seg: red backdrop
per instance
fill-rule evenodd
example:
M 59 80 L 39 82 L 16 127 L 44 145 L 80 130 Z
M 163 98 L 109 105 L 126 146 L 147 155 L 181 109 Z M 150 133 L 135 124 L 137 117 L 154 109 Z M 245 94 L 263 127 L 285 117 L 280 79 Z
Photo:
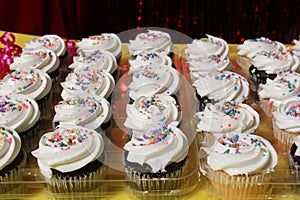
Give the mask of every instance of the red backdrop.
M 300 1 L 290 0 L 279 1 L 271 0 L 157 0 L 52 0 L 48 1 L 38 0 L 2 0 L 0 8 L 0 28 L 1 30 L 40 35 L 51 33 L 57 34 L 63 37 L 74 39 L 79 39 L 94 34 L 98 34 L 106 32 L 112 32 L 117 33 L 138 27 L 147 27 L 152 26 L 163 27 L 179 31 L 193 38 L 198 38 L 202 37 L 207 33 L 216 36 L 222 37 L 230 43 L 241 43 L 244 39 L 264 36 L 285 43 L 291 43 L 293 39 L 298 39 L 300 34 Z

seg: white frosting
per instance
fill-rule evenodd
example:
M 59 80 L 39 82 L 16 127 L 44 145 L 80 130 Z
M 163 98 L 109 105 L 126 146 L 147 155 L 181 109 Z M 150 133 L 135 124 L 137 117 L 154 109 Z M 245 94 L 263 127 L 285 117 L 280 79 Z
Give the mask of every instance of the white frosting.
M 99 159 L 103 152 L 104 148 L 104 142 L 102 136 L 93 130 L 78 126 L 64 125 L 60 125 L 57 129 L 52 132 L 45 133 L 41 138 L 39 142 L 39 148 L 33 151 L 32 150 L 32 155 L 37 158 L 39 167 L 43 175 L 48 178 L 52 178 L 52 173 L 51 169 L 55 169 L 63 173 L 74 171 L 83 167 L 89 163 L 98 159 Z
M 50 78 L 49 75 L 42 71 L 37 69 L 29 68 L 25 68 L 23 69 L 17 69 L 5 76 L 0 84 L 0 96 L 14 94 L 23 94 L 28 96 L 36 100 L 39 100 L 46 96 L 50 91 L 52 87 L 52 83 Z
M 282 129 L 286 131 L 296 133 L 300 133 L 300 101 L 293 100 L 284 104 L 280 104 L 277 108 L 275 112 L 273 112 L 273 117 L 274 115 L 275 122 L 279 129 Z
M 35 100 L 32 99 L 24 95 L 16 94 L 12 95 L 6 96 L 1 96 L 0 99 L 0 125 L 4 125 L 5 126 L 10 127 L 15 130 L 19 133 L 26 131 L 35 125 L 37 121 L 38 121 L 40 117 L 40 113 L 38 105 Z
M 194 117 L 198 120 L 197 127 L 199 130 L 214 133 L 226 134 L 231 132 L 238 133 L 248 134 L 252 133 L 256 130 L 259 125 L 260 119 L 258 114 L 253 108 L 246 104 L 234 102 L 221 101 L 214 104 L 207 104 L 204 111 L 196 113 Z
M 294 38 L 293 42 L 294 40 L 294 46 L 292 46 L 293 53 L 297 56 L 300 57 L 300 40 L 295 40 Z
M 158 94 L 151 97 L 140 97 L 135 100 L 132 104 L 127 104 L 126 109 L 127 118 L 126 119 L 124 125 L 134 131 L 143 132 L 152 128 L 160 126 L 166 123 L 175 126 L 179 124 L 182 118 L 182 113 L 178 109 L 177 104 L 174 98 L 168 95 L 162 95 Z
M 152 96 L 156 94 L 165 94 L 170 95 L 174 94 L 179 90 L 180 86 L 180 76 L 178 72 L 173 68 L 163 65 L 152 64 L 148 66 L 141 66 L 131 71 L 129 74 L 132 75 L 132 82 L 128 85 L 129 93 L 129 97 L 134 100 L 141 96 Z
M 110 52 L 106 51 L 96 50 L 84 50 L 86 51 L 81 51 L 79 52 L 79 56 L 74 56 L 73 59 L 73 63 L 68 67 L 72 69 L 79 68 L 91 67 L 100 69 L 105 70 L 112 74 L 116 71 L 118 67 L 115 56 Z
M 270 74 L 289 71 L 295 71 L 298 69 L 299 65 L 299 59 L 294 55 L 288 52 L 274 51 L 269 52 L 263 51 L 259 53 L 252 59 L 252 64 L 259 70 L 263 70 Z
M 163 52 L 166 54 L 168 54 L 172 52 L 174 47 L 171 38 L 169 34 L 165 32 L 154 30 L 148 30 L 148 32 L 144 33 L 140 33 L 136 36 L 135 40 L 129 40 L 130 44 L 129 43 L 128 48 L 129 50 L 131 55 L 135 56 L 143 52 L 159 52 L 159 53 Z
M 0 170 L 1 170 L 6 166 L 10 164 L 17 156 L 20 153 L 21 149 L 21 140 L 19 136 L 16 131 L 8 127 L 0 125 Z
M 141 164 L 139 165 L 148 164 L 152 169 L 153 173 L 160 171 L 164 172 L 166 166 L 172 162 L 179 162 L 186 158 L 188 151 L 188 141 L 186 137 L 183 132 L 179 129 L 175 127 L 171 126 L 164 126 L 159 129 L 151 130 L 146 131 L 148 132 L 141 133 L 141 135 L 133 135 L 132 139 L 127 143 L 125 144 L 124 149 L 129 152 L 127 159 L 130 162 Z
M 102 33 L 104 34 L 90 36 L 87 38 L 82 38 L 82 40 L 76 44 L 78 48 L 77 52 L 79 53 L 80 51 L 89 50 L 102 50 L 111 52 L 115 57 L 117 57 L 121 55 L 121 50 L 122 46 L 121 42 L 119 38 L 116 34 L 110 33 Z
M 49 49 L 56 53 L 57 56 L 64 56 L 66 52 L 66 45 L 63 39 L 57 35 L 49 34 L 50 35 L 45 35 L 39 38 L 33 38 L 29 43 L 25 43 L 25 49 L 30 48 L 44 48 Z
M 245 40 L 243 44 L 238 46 L 237 48 L 238 50 L 237 54 L 240 56 L 245 56 L 249 58 L 253 58 L 257 53 L 264 51 L 281 51 L 285 52 L 286 51 L 286 47 L 281 43 L 277 41 L 273 41 L 267 38 L 261 37 L 262 38 L 250 39 Z
M 54 119 L 53 117 L 53 122 L 59 122 L 59 124 L 70 124 L 82 126 L 93 129 L 97 129 L 100 125 L 107 122 L 111 119 L 112 113 L 111 107 L 107 100 L 103 98 L 100 98 L 99 101 L 92 97 L 76 97 L 62 101 L 61 101 L 56 105 L 54 106 L 55 114 Z
M 20 57 L 14 57 L 14 62 L 10 65 L 10 69 L 12 70 L 26 68 L 33 67 L 31 68 L 39 69 L 47 73 L 53 72 L 54 71 L 59 67 L 60 61 L 57 57 L 57 55 L 52 51 L 48 49 L 24 49 Z
M 215 143 L 211 148 L 206 150 L 208 154 L 207 158 L 207 162 L 210 167 L 214 170 L 221 170 L 232 176 L 237 175 L 263 173 L 268 173 L 274 170 L 274 168 L 277 164 L 278 160 L 277 154 L 271 143 L 266 140 L 260 136 L 249 134 L 229 134 L 218 137 Z
M 198 40 L 198 39 L 193 40 L 192 44 L 187 44 L 187 48 L 185 50 L 186 58 L 189 62 L 190 59 L 197 58 L 202 60 L 206 60 L 210 55 L 214 55 L 219 56 L 221 60 L 228 59 L 229 52 L 229 48 L 228 44 L 225 40 L 206 34 L 207 38 L 202 38 Z
M 294 99 L 299 100 L 300 98 L 300 74 L 295 72 L 284 72 L 286 73 L 281 73 L 277 75 L 277 76 L 274 80 L 268 79 L 267 78 L 266 84 L 260 84 L 259 87 L 258 92 L 258 96 L 263 99 L 267 98 L 269 99 L 269 103 L 275 105 L 273 106 L 277 106 L 281 104 L 284 104 L 289 101 Z
M 68 74 L 65 81 L 61 83 L 63 90 L 61 94 L 63 99 L 68 99 L 74 97 L 81 96 L 85 96 L 89 95 L 97 98 L 102 97 L 108 98 L 112 92 L 115 86 L 115 82 L 111 74 L 107 71 L 88 67 L 85 68 L 81 69 L 76 68 L 73 72 Z
M 166 65 L 170 67 L 172 67 L 172 61 L 170 57 L 164 53 L 150 52 L 143 52 L 139 54 L 138 54 L 135 60 L 128 60 L 129 62 L 130 68 L 129 70 L 131 71 L 137 68 L 137 67 L 149 65 L 153 64 Z
M 242 102 L 248 97 L 249 93 L 249 83 L 245 78 L 238 74 L 233 72 L 227 71 L 216 71 L 208 74 L 200 74 L 197 80 L 192 84 L 196 89 L 198 94 L 202 97 L 208 97 L 209 99 Z

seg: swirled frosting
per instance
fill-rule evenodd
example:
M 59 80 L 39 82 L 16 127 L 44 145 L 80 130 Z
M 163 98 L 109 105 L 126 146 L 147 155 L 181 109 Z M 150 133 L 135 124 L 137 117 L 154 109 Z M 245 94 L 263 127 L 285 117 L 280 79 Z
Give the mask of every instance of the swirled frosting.
M 25 49 L 30 48 L 44 48 L 49 49 L 56 53 L 57 56 L 64 56 L 66 52 L 66 45 L 63 39 L 57 35 L 50 34 L 48 35 L 43 35 L 42 37 L 36 38 L 30 39 L 32 40 L 28 43 L 25 43 Z
M 174 94 L 179 90 L 180 86 L 180 76 L 178 72 L 173 68 L 163 65 L 152 64 L 148 66 L 141 66 L 130 72 L 129 74 L 132 75 L 132 82 L 128 85 L 129 93 L 129 97 L 134 100 L 141 96 L 152 96 L 156 94 L 165 94 L 170 95 Z
M 229 101 L 222 101 L 214 104 L 208 103 L 204 111 L 196 113 L 194 117 L 198 120 L 197 127 L 199 130 L 214 133 L 226 134 L 231 132 L 247 134 L 253 133 L 259 125 L 260 119 L 258 114 L 253 108 L 246 104 Z
M 286 49 L 285 45 L 277 41 L 273 41 L 267 38 L 261 37 L 262 38 L 249 39 L 245 40 L 243 44 L 238 46 L 237 48 L 238 50 L 237 54 L 240 56 L 245 56 L 249 58 L 253 58 L 257 53 L 264 51 L 281 51 L 285 52 L 286 50 Z
M 208 97 L 209 99 L 242 102 L 248 97 L 249 93 L 249 86 L 248 82 L 245 78 L 238 74 L 233 72 L 227 71 L 217 71 L 204 75 L 200 75 L 198 79 L 192 84 L 196 89 L 198 94 L 202 97 Z
M 53 120 L 53 122 L 59 122 L 59 124 L 70 124 L 82 126 L 93 129 L 97 129 L 100 125 L 107 122 L 111 119 L 112 113 L 111 107 L 107 100 L 103 98 L 99 99 L 99 101 L 92 97 L 76 97 L 68 99 L 61 101 L 54 107 L 55 113 Z
M 39 169 L 40 167 L 41 172 L 45 177 L 50 178 L 52 177 L 52 173 L 51 169 L 55 169 L 63 173 L 74 171 L 83 167 L 89 163 L 97 159 L 102 155 L 104 148 L 104 142 L 102 136 L 93 130 L 85 128 L 80 126 L 60 125 L 57 129 L 51 132 L 45 133 L 41 138 L 39 142 L 39 148 L 33 151 L 32 150 L 32 155 L 37 158 Z
M 97 98 L 102 97 L 108 98 L 112 92 L 115 86 L 115 82 L 111 74 L 107 71 L 93 68 L 89 67 L 86 67 L 82 69 L 75 69 L 74 72 L 68 74 L 65 81 L 61 83 L 63 90 L 61 94 L 63 99 L 68 99 L 73 97 L 90 95 Z
M 207 38 L 195 39 L 191 44 L 187 44 L 187 48 L 185 50 L 186 58 L 189 62 L 189 60 L 194 58 L 206 60 L 210 57 L 208 56 L 214 55 L 219 56 L 221 60 L 228 59 L 229 52 L 229 48 L 228 44 L 225 40 L 206 34 Z
M 14 94 L 22 94 L 26 95 L 35 100 L 39 100 L 46 96 L 50 91 L 52 87 L 52 83 L 50 78 L 49 75 L 42 71 L 37 69 L 29 68 L 25 68 L 23 69 L 17 69 L 5 76 L 0 84 L 0 96 Z
M 259 97 L 264 99 L 265 98 L 269 98 L 269 103 L 275 105 L 273 106 L 277 106 L 280 104 L 284 104 L 289 101 L 295 99 L 295 100 L 300 99 L 300 74 L 295 72 L 284 72 L 286 73 L 281 73 L 277 75 L 277 76 L 274 80 L 268 79 L 267 78 L 266 84 L 261 84 L 259 85 L 258 94 Z
M 167 165 L 172 162 L 176 163 L 181 161 L 186 158 L 188 151 L 188 141 L 186 137 L 182 131 L 175 127 L 165 125 L 157 129 L 149 130 L 139 135 L 134 135 L 131 140 L 125 144 L 124 148 L 128 153 L 127 161 L 137 163 L 143 166 L 143 164 L 148 164 L 152 168 L 153 174 L 159 171 L 164 172 Z
M 139 54 L 138 54 L 135 60 L 129 60 L 130 68 L 129 70 L 133 70 L 137 68 L 137 67 L 149 65 L 153 64 L 166 65 L 170 67 L 172 67 L 172 61 L 170 57 L 164 53 L 150 52 L 143 52 Z
M 103 33 L 100 35 L 96 35 L 90 36 L 87 38 L 82 38 L 82 40 L 76 44 L 78 48 L 77 52 L 79 53 L 80 51 L 89 50 L 102 50 L 111 52 L 115 57 L 116 57 L 120 56 L 121 52 L 122 45 L 120 40 L 118 36 L 116 34 L 110 33 Z
M 21 140 L 19 136 L 16 131 L 8 127 L 1 125 L 0 128 L 0 170 L 1 170 L 6 166 L 10 164 L 17 156 L 21 150 Z
M 214 170 L 221 170 L 232 176 L 237 175 L 262 173 L 268 173 L 274 170 L 274 168 L 277 164 L 278 160 L 277 154 L 271 143 L 260 136 L 255 135 L 251 134 L 227 134 L 219 137 L 211 148 L 207 150 L 208 155 L 207 158 L 207 164 Z
M 14 57 L 14 62 L 10 65 L 10 69 L 12 70 L 26 68 L 33 67 L 31 68 L 39 69 L 47 73 L 53 72 L 54 71 L 59 67 L 60 61 L 57 57 L 57 55 L 52 51 L 48 49 L 28 49 L 23 51 L 20 57 Z
M 124 125 L 134 131 L 140 132 L 151 129 L 151 128 L 160 126 L 165 123 L 176 126 L 181 122 L 182 116 L 181 112 L 178 108 L 176 101 L 174 98 L 168 95 L 162 95 L 158 94 L 150 97 L 140 97 L 135 100 L 132 104 L 127 104 L 126 109 L 127 118 L 126 119 Z
M 189 69 L 190 75 L 192 80 L 194 80 L 202 74 L 207 74 L 210 72 L 218 70 L 230 70 L 232 65 L 231 64 L 231 63 L 227 56 L 225 59 L 221 59 L 221 57 L 217 55 L 211 54 L 213 55 L 207 56 L 209 57 L 205 59 L 197 58 L 193 58 L 189 59 L 188 63 L 189 65 Z
M 275 112 L 273 112 L 273 116 L 275 120 L 275 122 L 278 128 L 290 132 L 299 133 L 300 131 L 300 100 L 293 100 L 284 104 L 280 104 L 277 108 Z
M 73 59 L 73 63 L 68 67 L 72 69 L 79 68 L 91 67 L 100 69 L 105 70 L 112 74 L 116 71 L 118 66 L 115 57 L 111 52 L 98 50 L 88 50 L 90 51 L 84 50 L 86 51 L 80 51 L 79 56 L 74 56 Z
M 292 47 L 293 52 L 296 56 L 300 57 L 300 37 L 299 40 L 294 39 L 294 41 L 293 39 L 294 45 Z
M 289 71 L 295 71 L 298 69 L 299 65 L 299 59 L 294 55 L 288 52 L 274 51 L 269 52 L 263 51 L 259 53 L 252 59 L 252 64 L 259 70 L 263 70 L 270 74 Z
M 163 52 L 168 55 L 168 54 L 172 52 L 174 47 L 170 36 L 168 33 L 156 30 L 147 30 L 149 31 L 145 33 L 141 33 L 137 34 L 135 40 L 129 40 L 130 44 L 129 43 L 128 48 L 129 50 L 131 55 L 135 56 L 143 52 L 159 52 L 159 53 Z
M 2 125 L 10 127 L 15 130 L 19 133 L 26 131 L 35 125 L 37 121 L 38 121 L 40 117 L 40 113 L 38 105 L 35 100 L 32 99 L 24 95 L 16 94 L 13 95 L 3 96 L 0 97 L 0 125 Z

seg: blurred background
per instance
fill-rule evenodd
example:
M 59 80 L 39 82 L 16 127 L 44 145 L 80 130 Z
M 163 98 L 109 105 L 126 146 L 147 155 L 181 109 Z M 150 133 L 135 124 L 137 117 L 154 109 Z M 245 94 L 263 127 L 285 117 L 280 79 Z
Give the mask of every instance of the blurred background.
M 205 33 L 225 39 L 229 43 L 241 43 L 246 39 L 258 37 L 262 36 L 288 44 L 292 43 L 293 39 L 299 39 L 300 31 L 300 0 L 286 0 L 282 1 L 272 0 L 52 0 L 48 1 L 38 0 L 2 0 L 0 8 L 0 30 L 16 32 L 37 35 L 42 35 L 51 33 L 59 35 L 64 38 L 73 39 L 79 39 L 92 35 L 111 32 L 118 33 L 131 29 L 142 27 L 161 27 L 175 30 L 185 34 L 193 38 L 198 38 L 205 37 Z

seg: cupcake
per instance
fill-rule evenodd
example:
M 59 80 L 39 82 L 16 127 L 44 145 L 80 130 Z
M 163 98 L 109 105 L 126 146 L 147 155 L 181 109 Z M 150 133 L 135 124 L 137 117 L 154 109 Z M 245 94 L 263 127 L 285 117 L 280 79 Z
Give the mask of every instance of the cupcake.
M 104 167 L 102 163 L 104 155 L 104 142 L 102 136 L 93 130 L 79 126 L 65 125 L 60 125 L 56 130 L 44 134 L 39 141 L 39 148 L 33 151 L 32 150 L 32 155 L 37 158 L 38 165 L 41 172 L 47 182 L 48 188 L 51 192 L 58 193 L 64 193 L 87 192 L 99 187 L 95 180 L 99 180 L 103 179 L 103 173 Z
M 54 106 L 55 114 L 53 120 L 54 126 L 66 124 L 74 125 L 83 126 L 87 128 L 92 129 L 100 133 L 109 131 L 109 128 L 111 125 L 112 110 L 110 105 L 105 98 L 100 98 L 97 100 L 92 97 L 73 97 L 75 98 L 70 98 L 59 102 L 58 104 Z
M 266 84 L 260 84 L 259 87 L 258 91 L 259 103 L 262 109 L 267 116 L 271 117 L 273 116 L 272 112 L 275 111 L 276 107 L 280 105 L 281 104 L 285 104 L 291 100 L 299 100 L 300 98 L 300 74 L 295 72 L 284 72 L 286 73 L 282 73 L 278 74 L 274 80 L 268 79 L 267 78 Z
M 143 96 L 138 98 L 131 104 L 127 104 L 126 109 L 126 114 L 127 116 L 124 124 L 126 128 L 128 128 L 130 136 L 135 132 L 144 132 L 155 127 L 161 126 L 161 125 L 166 123 L 175 126 L 175 127 L 179 125 L 182 119 L 182 113 L 176 102 L 174 98 L 168 95 L 157 94 L 150 97 L 145 97 Z
M 82 38 L 82 40 L 81 41 L 76 43 L 77 47 L 78 47 L 77 52 L 80 53 L 81 51 L 90 50 L 102 50 L 111 52 L 115 57 L 118 63 L 120 63 L 121 58 L 122 54 L 122 46 L 120 38 L 115 34 L 111 33 L 102 33 L 104 34 L 90 36 L 87 38 Z
M 61 95 L 63 99 L 69 99 L 74 97 L 83 96 L 91 96 L 97 98 L 103 97 L 110 100 L 110 96 L 113 90 L 115 85 L 115 81 L 110 73 L 104 70 L 97 69 L 90 67 L 86 67 L 82 69 L 76 69 L 71 73 L 69 73 L 64 82 L 60 82 L 63 89 Z
M 300 172 L 300 140 L 300 136 L 296 136 L 298 137 L 294 137 L 293 142 L 290 148 L 289 153 L 289 159 L 291 168 L 294 172 L 297 179 L 298 178 L 300 177 L 299 171 Z M 296 188 L 299 189 L 299 187 Z
M 269 181 L 270 183 L 271 173 L 276 165 L 278 160 L 276 151 L 268 141 L 260 136 L 249 134 L 227 134 L 219 136 L 212 146 L 204 149 L 207 155 L 201 159 L 201 164 L 200 168 L 205 180 L 205 186 L 213 196 L 222 199 L 233 199 L 254 198 L 258 195 L 266 195 L 270 188 Z
M 256 55 L 257 54 L 264 51 L 281 51 L 285 53 L 286 49 L 285 45 L 277 41 L 273 41 L 267 38 L 261 37 L 262 38 L 249 39 L 245 40 L 243 44 L 238 46 L 237 49 L 238 50 L 237 54 L 238 56 L 236 60 L 237 64 L 244 69 L 248 70 L 251 65 L 252 61 L 252 60 Z
M 188 161 L 188 141 L 184 133 L 179 129 L 175 127 L 167 125 L 164 125 L 159 128 L 133 135 L 132 139 L 124 146 L 125 151 L 124 156 L 124 161 L 126 176 L 132 189 L 145 192 L 156 190 L 164 191 L 170 194 L 172 190 L 179 190 L 183 183 L 180 178 L 184 176 L 184 171 Z
M 244 102 L 247 98 L 249 94 L 249 85 L 247 80 L 242 76 L 236 73 L 228 71 L 215 71 L 205 75 L 203 74 L 199 76 L 192 86 L 196 89 L 196 94 L 198 98 L 199 102 L 199 107 L 200 111 L 204 110 L 206 104 L 210 102 L 213 103 L 222 100 L 240 102 Z
M 60 61 L 54 52 L 48 49 L 28 49 L 23 51 L 20 57 L 14 57 L 14 61 L 10 66 L 11 70 L 27 68 L 33 67 L 31 68 L 39 69 L 47 73 L 51 78 L 53 80 L 57 79 L 59 72 L 58 68 L 60 63 Z
M 21 140 L 19 136 L 16 131 L 8 127 L 0 125 L 0 185 L 1 183 L 0 192 L 1 194 L 6 193 L 12 191 L 20 186 L 20 183 L 13 183 L 14 181 L 18 181 L 22 175 L 22 168 L 25 167 L 27 155 L 21 148 Z
M 252 60 L 252 65 L 249 69 L 250 85 L 251 90 L 255 92 L 256 92 L 259 86 L 259 84 L 265 84 L 267 79 L 274 79 L 277 75 L 277 74 L 281 72 L 298 71 L 299 65 L 299 60 L 296 56 L 291 53 L 287 52 L 274 51 L 270 52 L 263 51 L 255 56 Z
M 300 100 L 292 100 L 282 104 L 280 104 L 273 113 L 273 129 L 274 137 L 278 140 L 281 145 L 280 146 L 285 150 L 291 147 L 293 142 L 293 138 L 299 135 L 300 135 Z
M 176 68 L 173 64 L 173 63 L 170 57 L 164 53 L 150 52 L 143 52 L 139 54 L 138 54 L 134 60 L 128 60 L 130 67 L 130 69 L 131 71 L 141 66 L 151 65 L 152 64 L 167 65 L 167 66 Z
M 36 101 L 24 95 L 18 94 L 11 94 L 13 95 L 1 96 L 0 99 L 0 126 L 6 126 L 11 128 L 15 130 L 20 136 L 24 145 L 26 152 L 28 148 L 30 151 L 34 148 L 36 148 L 36 144 L 39 138 L 40 122 L 40 111 L 38 105 Z
M 129 52 L 132 57 L 135 58 L 140 54 L 143 52 L 151 52 L 164 53 L 172 58 L 173 56 L 174 46 L 172 42 L 172 40 L 169 34 L 165 32 L 156 30 L 147 30 L 149 31 L 145 33 L 141 33 L 137 34 L 134 40 L 129 40 L 130 44 L 128 46 Z
M 37 101 L 40 107 L 43 107 L 50 95 L 50 91 L 52 87 L 52 83 L 50 78 L 48 74 L 38 69 L 28 68 L 22 69 L 17 69 L 10 73 L 5 76 L 0 84 L 0 96 L 3 96 L 13 94 L 22 94 L 27 96 Z
M 71 69 L 82 69 L 88 67 L 104 70 L 108 71 L 114 78 L 116 80 L 117 80 L 119 73 L 118 66 L 116 60 L 114 56 L 111 52 L 98 50 L 86 50 L 84 51 L 80 51 L 79 56 L 74 56 L 73 59 L 73 63 L 68 67 Z
M 156 94 L 162 94 L 171 95 L 175 96 L 179 90 L 181 81 L 180 78 L 180 74 L 173 68 L 169 67 L 165 65 L 152 64 L 147 66 L 141 66 L 135 69 L 130 71 L 129 74 L 132 78 L 132 80 L 128 87 L 128 95 L 131 101 L 135 100 L 141 96 L 152 96 Z
M 44 35 L 38 38 L 33 38 L 29 43 L 25 43 L 25 49 L 30 48 L 28 49 L 37 48 L 44 48 L 52 50 L 57 56 L 57 57 L 61 57 L 65 56 L 67 52 L 66 49 L 66 45 L 64 41 L 60 36 L 52 34 L 46 34 L 48 35 Z
M 203 139 L 205 143 L 210 144 L 214 138 L 215 134 L 227 134 L 232 132 L 245 134 L 249 134 L 254 132 L 258 128 L 260 121 L 259 114 L 250 106 L 246 104 L 230 101 L 220 101 L 214 104 L 208 103 L 204 110 L 195 114 L 195 118 L 197 123 L 197 127 L 198 131 L 202 133 Z

